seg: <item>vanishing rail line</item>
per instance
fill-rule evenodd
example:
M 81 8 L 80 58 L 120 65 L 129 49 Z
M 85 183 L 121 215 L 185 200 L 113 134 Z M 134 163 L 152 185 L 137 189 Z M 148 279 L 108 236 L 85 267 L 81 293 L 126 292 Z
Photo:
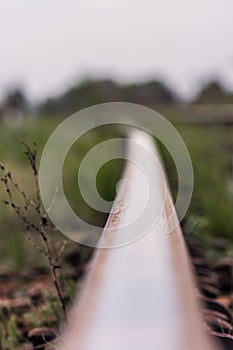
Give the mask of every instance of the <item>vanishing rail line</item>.
M 173 204 L 168 187 L 162 178 L 161 172 L 155 164 L 145 164 L 152 172 L 154 180 L 154 210 L 159 209 L 164 189 L 161 183 L 165 183 L 166 198 L 162 214 L 157 222 L 144 236 L 132 243 L 119 248 L 111 249 L 97 249 L 93 259 L 81 293 L 72 312 L 66 334 L 59 349 L 72 350 L 183 350 L 217 350 L 216 346 L 205 332 L 197 296 L 198 294 L 194 276 L 181 231 L 179 226 L 170 234 L 166 234 L 167 223 Z M 111 214 L 104 230 L 102 239 L 108 239 L 105 233 L 108 228 L 113 228 L 113 233 L 110 238 L 113 245 L 117 245 L 120 234 L 121 227 L 124 223 L 134 219 L 140 196 L 144 193 L 141 177 L 142 173 L 137 170 L 132 162 L 127 162 L 125 167 L 124 178 L 130 182 L 137 194 L 123 212 L 119 206 L 125 198 L 127 191 L 127 182 L 122 183 Z M 130 140 L 138 142 L 149 151 L 157 156 L 157 150 L 151 137 L 143 132 L 137 131 L 130 134 Z M 138 153 L 133 144 L 128 143 L 128 159 L 137 159 Z

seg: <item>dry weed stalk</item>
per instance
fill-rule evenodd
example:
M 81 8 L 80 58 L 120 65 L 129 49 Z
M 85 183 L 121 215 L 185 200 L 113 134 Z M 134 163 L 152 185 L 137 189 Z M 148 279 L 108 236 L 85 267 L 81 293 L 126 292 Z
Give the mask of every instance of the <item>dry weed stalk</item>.
M 49 236 L 49 232 L 53 229 L 50 227 L 51 223 L 42 205 L 39 186 L 37 162 L 37 148 L 35 142 L 31 148 L 27 142 L 22 142 L 25 149 L 25 155 L 26 155 L 33 173 L 34 185 L 35 185 L 36 199 L 34 200 L 29 196 L 25 192 L 14 179 L 10 171 L 8 171 L 4 165 L 0 163 L 0 168 L 3 174 L 0 181 L 3 183 L 8 199 L 3 201 L 7 205 L 12 207 L 18 216 L 23 222 L 28 233 L 32 231 L 36 233 L 40 236 L 43 248 L 39 247 L 34 243 L 33 245 L 46 257 L 51 273 L 51 274 L 61 308 L 64 321 L 66 322 L 67 318 L 66 301 L 65 295 L 62 288 L 62 284 L 60 279 L 60 275 L 58 271 L 61 267 L 58 263 L 65 248 L 66 240 L 64 239 L 59 248 L 55 250 L 52 246 Z M 23 199 L 23 205 L 17 205 L 17 201 L 15 200 L 14 191 L 21 195 Z M 36 222 L 29 217 L 29 211 L 31 208 L 35 212 L 37 217 Z

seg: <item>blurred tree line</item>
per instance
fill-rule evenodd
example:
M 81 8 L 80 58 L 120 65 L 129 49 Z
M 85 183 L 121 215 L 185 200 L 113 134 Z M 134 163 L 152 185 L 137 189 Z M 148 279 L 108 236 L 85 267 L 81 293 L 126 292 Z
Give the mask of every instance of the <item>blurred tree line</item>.
M 62 112 L 72 113 L 86 107 L 97 104 L 109 102 L 127 102 L 136 103 L 149 106 L 152 106 L 156 104 L 172 104 L 176 102 L 177 98 L 173 92 L 166 86 L 162 83 L 154 81 L 139 84 L 138 83 L 127 85 L 121 85 L 109 80 L 100 80 L 96 81 L 92 80 L 86 80 L 71 88 L 62 95 L 52 99 L 48 99 L 38 107 L 42 114 L 50 114 Z
M 69 114 L 86 107 L 100 103 L 113 102 L 118 102 L 118 101 L 135 103 L 153 107 L 157 105 L 172 105 L 183 102 L 181 98 L 170 88 L 164 83 L 154 80 L 142 83 L 124 84 L 119 84 L 111 80 L 91 80 L 87 79 L 73 86 L 62 94 L 53 98 L 49 98 L 44 101 L 35 107 L 35 109 L 39 115 L 48 115 Z M 229 104 L 233 103 L 233 92 L 228 91 L 217 81 L 210 81 L 203 86 L 190 104 Z M 25 115 L 29 110 L 29 103 L 22 89 L 17 88 L 8 92 L 0 104 L 0 119 L 6 116 L 21 115 Z
M 10 119 L 17 119 L 23 117 L 27 112 L 29 107 L 29 103 L 27 99 L 25 94 L 21 88 L 14 88 L 8 92 L 0 104 L 0 120 L 1 118 Z

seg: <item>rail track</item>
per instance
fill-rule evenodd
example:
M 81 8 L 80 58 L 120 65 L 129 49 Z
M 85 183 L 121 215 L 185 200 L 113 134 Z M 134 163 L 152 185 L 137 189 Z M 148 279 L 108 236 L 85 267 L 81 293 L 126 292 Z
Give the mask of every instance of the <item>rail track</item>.
M 145 235 L 131 243 L 117 248 L 121 235 L 122 225 L 135 219 L 135 212 L 140 204 L 140 196 L 144 195 L 145 191 L 143 187 L 142 173 L 138 171 L 133 162 L 127 161 L 123 177 L 126 181 L 122 182 L 110 216 L 103 232 L 102 240 L 111 240 L 111 245 L 117 247 L 112 249 L 97 249 L 91 262 L 89 271 L 83 284 L 81 293 L 71 313 L 67 330 L 59 347 L 60 350 L 156 350 L 219 350 L 219 346 L 206 332 L 198 299 L 198 290 L 192 266 L 179 224 L 169 235 L 165 232 L 171 212 L 174 208 L 169 189 L 163 174 L 157 164 L 145 164 L 147 159 L 140 162 L 151 170 L 154 183 L 153 187 L 154 195 L 151 205 L 155 213 L 161 210 L 161 200 L 166 192 L 165 201 L 161 214 L 155 225 L 149 229 Z M 137 131 L 130 134 L 130 141 L 139 143 L 158 158 L 157 150 L 151 137 L 143 132 Z M 123 211 L 119 205 L 127 197 L 129 182 L 136 194 L 128 205 Z M 138 152 L 132 142 L 128 142 L 128 159 L 138 160 Z M 111 228 L 111 235 L 106 234 Z M 148 216 L 152 214 L 149 210 Z

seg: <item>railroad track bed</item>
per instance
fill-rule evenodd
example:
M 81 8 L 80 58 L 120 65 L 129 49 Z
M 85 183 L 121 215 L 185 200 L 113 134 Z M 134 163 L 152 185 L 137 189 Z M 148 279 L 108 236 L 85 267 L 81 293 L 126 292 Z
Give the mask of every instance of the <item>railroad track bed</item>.
M 186 241 L 193 265 L 200 294 L 200 299 L 202 303 L 202 313 L 204 322 L 204 326 L 209 334 L 218 339 L 220 346 L 224 349 L 229 350 L 233 349 L 233 260 L 229 257 L 222 257 L 216 263 L 211 263 L 206 254 L 199 240 L 191 236 L 186 237 Z M 220 239 L 216 241 L 216 250 L 224 250 L 227 243 Z
M 208 257 L 208 255 L 199 240 L 191 235 L 187 235 L 185 240 L 192 260 L 199 289 L 199 297 L 203 305 L 202 309 L 203 329 L 212 336 L 217 339 L 220 345 L 220 349 L 226 350 L 233 349 L 233 333 L 232 329 L 233 321 L 233 288 L 232 284 L 233 278 L 233 264 L 232 259 L 225 255 L 225 252 L 228 242 L 221 239 L 215 239 L 213 250 L 221 250 L 221 258 L 213 263 Z M 73 280 L 80 283 L 81 273 L 79 272 L 85 270 L 85 265 L 82 258 L 82 250 L 77 250 L 69 253 L 64 258 L 68 263 L 70 267 Z M 48 279 L 48 273 L 41 271 L 39 276 L 40 280 L 35 288 L 28 287 L 28 282 L 25 284 L 21 283 L 22 287 L 31 298 L 35 298 L 32 305 L 36 303 L 38 298 L 43 300 L 47 299 L 46 293 L 50 290 L 48 287 L 44 288 L 44 279 Z M 11 296 L 6 308 L 7 297 L 4 298 L 5 302 L 0 305 L 6 312 L 17 316 L 19 309 L 25 309 L 26 304 L 25 299 L 21 298 L 21 302 L 17 297 L 18 304 L 15 312 L 10 309 L 15 303 L 14 298 Z M 46 337 L 40 336 L 40 332 L 38 329 L 37 336 L 37 340 L 40 344 L 40 349 L 50 349 L 57 344 L 57 339 L 54 340 L 54 345 L 45 344 Z M 58 326 L 54 322 L 50 333 L 47 328 L 47 333 L 54 338 L 53 326 L 56 334 L 59 334 Z M 33 332 L 29 325 L 25 324 L 23 331 L 24 333 L 26 328 L 25 337 Z M 24 349 L 34 350 L 32 343 L 28 342 Z M 8 288 L 8 294 L 15 292 L 14 283 L 12 283 L 12 289 Z M 41 331 L 48 326 L 45 322 Z M 6 282 L 0 282 L 3 288 Z M 18 285 L 18 293 L 21 291 Z M 6 277 L 10 278 L 9 273 Z M 38 284 L 42 285 L 41 289 Z M 33 296 L 30 294 L 33 292 Z
M 197 298 L 199 298 L 202 306 L 201 310 L 202 316 L 202 326 L 206 333 L 207 333 L 216 340 L 219 346 L 219 350 L 233 350 L 233 261 L 229 256 L 225 256 L 223 251 L 224 251 L 228 242 L 220 238 L 215 239 L 216 244 L 215 251 L 221 251 L 221 258 L 214 262 L 211 262 L 200 241 L 195 236 L 189 235 L 184 237 L 188 249 L 195 274 L 196 282 L 198 289 Z

